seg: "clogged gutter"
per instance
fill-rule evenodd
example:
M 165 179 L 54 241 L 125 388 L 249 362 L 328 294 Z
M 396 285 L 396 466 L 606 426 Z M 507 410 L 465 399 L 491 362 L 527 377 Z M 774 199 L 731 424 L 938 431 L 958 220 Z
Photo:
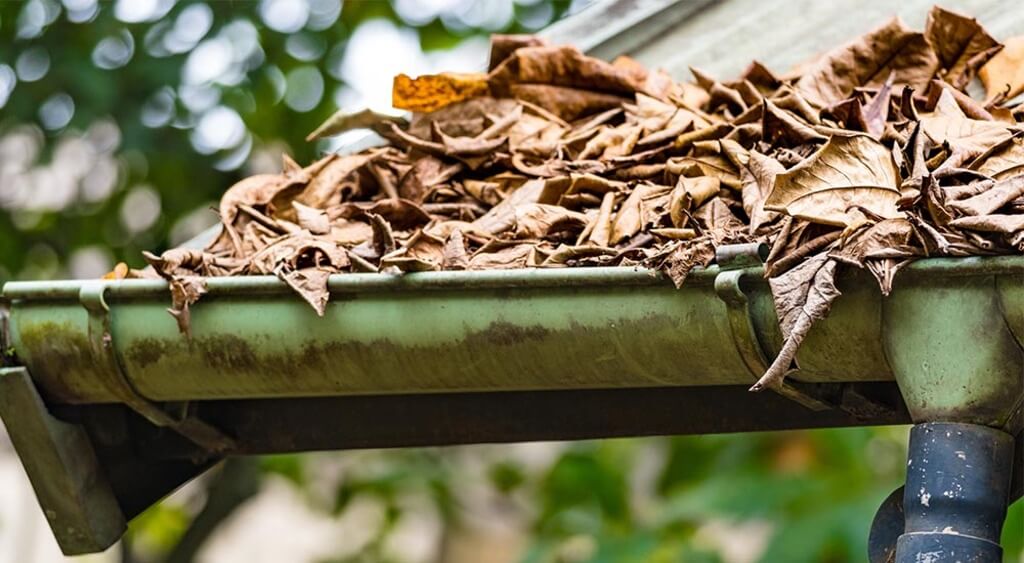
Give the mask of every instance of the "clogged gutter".
M 693 268 L 710 265 L 719 245 L 764 241 L 772 247 L 766 266 L 785 338 L 784 349 L 754 389 L 780 385 L 812 323 L 825 316 L 839 293 L 833 281 L 842 267 L 866 268 L 888 294 L 898 269 L 918 257 L 1024 254 L 1024 107 L 1013 102 L 1024 89 L 1024 40 L 1014 39 L 1005 48 L 972 19 L 935 7 L 922 34 L 895 20 L 781 77 L 755 61 L 735 80 L 721 81 L 694 69 L 695 82 L 679 82 L 624 57 L 609 63 L 528 36 L 495 36 L 488 74 L 396 77 L 393 104 L 413 112 L 409 121 L 365 111 L 335 115 L 309 137 L 315 139 L 359 128 L 376 130 L 389 144 L 352 155 L 331 154 L 304 167 L 285 157 L 283 173 L 248 177 L 228 189 L 219 206 L 223 232 L 204 250 L 175 249 L 146 259 L 171 286 L 174 313 L 183 332 L 189 332 L 189 307 L 205 292 L 205 276 L 278 275 L 322 315 L 328 299 L 327 276 L 340 273 L 605 266 L 644 267 L 662 271 L 679 287 Z M 969 96 L 979 79 L 986 92 L 983 100 Z M 120 265 L 110 277 L 141 275 Z

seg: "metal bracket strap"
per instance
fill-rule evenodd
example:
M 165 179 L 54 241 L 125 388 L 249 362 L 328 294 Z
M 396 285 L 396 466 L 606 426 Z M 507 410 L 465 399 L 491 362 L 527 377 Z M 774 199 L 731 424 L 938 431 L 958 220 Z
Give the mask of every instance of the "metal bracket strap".
M 234 440 L 216 428 L 189 414 L 189 408 L 181 409 L 182 416 L 173 416 L 160 405 L 151 401 L 140 394 L 124 373 L 112 341 L 110 309 L 105 300 L 107 283 L 98 280 L 82 284 L 78 299 L 88 313 L 88 333 L 90 350 L 99 368 L 96 373 L 102 378 L 102 383 L 116 395 L 123 403 L 155 425 L 172 429 L 211 452 L 220 453 L 233 449 L 235 445 Z
M 22 462 L 43 511 L 63 552 L 72 555 L 103 551 L 120 538 L 126 527 L 125 518 L 86 432 L 81 426 L 57 419 L 48 412 L 27 370 L 22 367 L 0 367 L 0 415 L 6 426 L 11 440 Z
M 751 275 L 751 268 L 763 265 L 763 260 L 767 253 L 767 246 L 762 243 L 720 246 L 716 253 L 716 261 L 721 272 L 716 276 L 714 285 L 717 296 L 724 302 L 727 308 L 727 316 L 736 349 L 755 381 L 767 370 L 770 364 L 755 330 L 749 306 L 749 300 L 742 284 L 745 278 Z M 819 411 L 836 408 L 835 404 L 817 397 L 802 390 L 790 382 L 785 382 L 775 392 L 812 410 Z
M 0 368 L 17 365 L 13 357 L 13 349 L 11 345 L 10 318 L 10 301 L 0 295 Z

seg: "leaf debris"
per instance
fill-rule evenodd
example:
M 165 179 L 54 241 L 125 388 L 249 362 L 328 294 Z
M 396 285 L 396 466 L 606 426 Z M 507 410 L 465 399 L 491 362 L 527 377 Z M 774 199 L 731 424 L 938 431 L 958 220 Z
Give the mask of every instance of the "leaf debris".
M 887 295 L 900 268 L 917 257 L 1024 254 L 1024 107 L 1013 99 L 1023 91 L 1024 37 L 1010 39 L 1004 47 L 973 19 L 935 6 L 922 33 L 909 29 L 897 18 L 787 75 L 776 75 L 756 61 L 737 79 L 724 81 L 693 69 L 694 80 L 679 82 L 623 56 L 609 63 L 531 36 L 494 36 L 488 73 L 395 77 L 393 105 L 414 112 L 408 120 L 367 111 L 337 113 L 309 136 L 312 140 L 354 129 L 372 129 L 388 142 L 355 155 L 328 155 L 304 168 L 286 157 L 281 174 L 253 176 L 231 186 L 220 203 L 221 235 L 202 251 L 178 249 L 145 258 L 171 284 L 174 315 L 183 333 L 190 331 L 189 307 L 205 292 L 204 276 L 277 274 L 322 316 L 329 298 L 327 276 L 338 273 L 606 266 L 640 266 L 663 271 L 678 287 L 693 269 L 712 264 L 717 246 L 761 241 L 772 248 L 766 267 L 785 339 L 781 352 L 754 390 L 778 386 L 794 367 L 800 342 L 839 296 L 834 280 L 844 265 L 869 270 Z M 986 86 L 986 100 L 973 100 L 966 88 L 976 77 Z M 121 266 L 109 275 L 116 280 L 140 274 Z

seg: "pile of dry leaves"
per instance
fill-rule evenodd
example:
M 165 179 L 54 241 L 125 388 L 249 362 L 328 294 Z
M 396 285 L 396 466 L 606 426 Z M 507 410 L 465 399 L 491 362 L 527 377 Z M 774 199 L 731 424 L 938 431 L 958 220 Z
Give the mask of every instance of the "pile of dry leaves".
M 918 256 L 975 256 L 1024 252 L 1024 106 L 1008 103 L 1024 89 L 1024 42 L 1015 39 L 1006 49 L 972 19 L 935 7 L 922 34 L 895 20 L 783 77 L 755 62 L 735 80 L 721 81 L 694 69 L 695 82 L 675 82 L 663 72 L 651 72 L 626 57 L 608 63 L 527 35 L 494 37 L 489 73 L 466 75 L 445 74 L 395 80 L 394 106 L 414 112 L 408 120 L 366 112 L 337 114 L 310 136 L 314 139 L 357 128 L 374 129 L 388 144 L 352 155 L 330 154 L 304 168 L 286 157 L 282 174 L 249 176 L 229 189 L 218 207 L 224 230 L 204 251 L 180 249 L 146 257 L 157 273 L 171 282 L 175 314 L 183 331 L 188 331 L 188 308 L 204 291 L 204 276 L 273 274 L 281 278 L 322 314 L 328 299 L 327 277 L 337 273 L 605 266 L 641 266 L 662 271 L 678 286 L 692 269 L 712 263 L 718 245 L 761 241 L 772 247 L 766 268 L 786 338 L 784 350 L 756 388 L 779 384 L 811 322 L 826 315 L 838 292 L 834 284 L 837 268 L 847 265 L 869 270 L 888 294 L 897 270 Z M 986 90 L 984 102 L 971 97 L 966 90 L 982 88 Z

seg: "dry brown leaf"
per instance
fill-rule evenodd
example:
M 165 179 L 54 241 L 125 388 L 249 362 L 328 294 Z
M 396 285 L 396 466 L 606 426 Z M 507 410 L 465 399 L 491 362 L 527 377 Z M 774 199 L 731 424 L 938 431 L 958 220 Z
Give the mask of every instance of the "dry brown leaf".
M 493 206 L 499 203 L 504 196 L 501 189 L 501 184 L 493 181 L 483 180 L 465 179 L 462 184 L 463 188 L 468 195 L 486 206 Z
M 278 190 L 271 199 L 270 206 L 273 214 L 288 220 L 294 220 L 292 203 L 296 201 L 310 207 L 322 209 L 340 204 L 359 191 L 359 183 L 354 177 L 358 170 L 376 158 L 378 154 L 372 153 L 349 155 L 330 155 L 303 170 L 310 178 L 304 186 L 294 182 L 284 189 Z M 346 184 L 349 188 L 345 189 Z
M 770 101 L 765 99 L 762 106 L 762 136 L 765 142 L 775 144 L 782 141 L 788 146 L 810 143 L 824 142 L 828 139 L 816 131 L 808 124 L 789 112 L 780 108 Z
M 611 239 L 613 210 L 618 199 L 618 194 L 613 191 L 607 191 L 602 198 L 602 202 L 597 215 L 593 221 L 593 226 L 589 235 L 589 241 L 594 244 L 601 247 L 607 247 Z
M 484 131 L 477 137 L 459 136 L 453 137 L 444 133 L 439 124 L 435 122 L 434 126 L 436 135 L 441 140 L 447 154 L 451 156 L 478 156 L 491 154 L 507 142 L 507 137 L 501 137 L 489 138 L 489 136 L 484 136 L 490 131 Z
M 765 209 L 765 203 L 774 185 L 777 176 L 785 172 L 785 167 L 776 160 L 760 153 L 755 150 L 746 151 L 737 142 L 722 140 L 721 144 L 723 149 L 736 166 L 742 171 L 742 199 L 743 207 L 749 219 L 749 232 L 753 234 L 758 233 L 765 226 L 775 221 L 779 214 Z
M 198 276 L 189 275 L 169 280 L 169 287 L 173 305 L 167 310 L 175 319 L 180 333 L 187 338 L 191 338 L 191 319 L 190 306 L 196 303 L 201 296 L 207 292 L 206 283 L 204 279 Z
M 337 208 L 338 217 L 347 218 L 362 218 L 372 214 L 379 215 L 397 230 L 412 230 L 423 226 L 430 222 L 431 218 L 429 214 L 425 212 L 423 208 L 415 202 L 404 199 L 385 199 L 372 202 L 351 202 Z
M 987 33 L 977 20 L 934 6 L 930 11 L 926 24 L 925 35 L 938 56 L 941 70 L 940 75 L 943 79 L 959 88 L 963 88 L 975 74 L 998 50 L 1000 43 Z
M 433 156 L 427 155 L 416 160 L 406 173 L 400 178 L 397 190 L 398 194 L 401 198 L 415 202 L 421 202 L 430 189 L 449 180 L 461 171 L 465 167 L 460 163 L 454 163 L 446 162 Z
M 1020 197 L 1024 196 L 1024 174 L 996 182 L 986 191 L 965 199 L 950 202 L 949 206 L 964 214 L 974 216 L 982 216 L 990 214 Z
M 492 70 L 519 48 L 543 46 L 547 44 L 545 40 L 537 36 L 521 34 L 495 34 L 491 35 L 489 65 L 487 70 Z
M 536 265 L 536 251 L 533 243 L 519 243 L 517 244 L 509 244 L 493 247 L 483 247 L 469 259 L 469 269 L 473 270 L 494 269 L 513 269 L 524 268 Z
M 396 270 L 402 272 L 411 272 L 434 271 L 440 269 L 444 258 L 445 241 L 424 231 L 417 231 L 403 246 L 381 257 L 379 266 L 383 270 Z
M 698 122 L 699 117 L 693 113 L 685 109 L 680 108 L 673 115 L 662 129 L 651 132 L 637 141 L 637 145 L 643 147 L 656 145 L 674 140 L 680 135 L 687 131 L 693 125 Z
M 887 250 L 908 248 L 911 244 L 915 235 L 915 229 L 913 225 L 908 219 L 898 218 L 884 220 L 861 230 L 845 239 L 838 248 L 830 252 L 829 256 L 841 262 L 863 268 L 868 257 Z
M 980 71 L 979 76 L 985 87 L 986 95 L 989 100 L 1000 99 L 1010 99 L 1024 92 L 1024 36 L 1018 36 L 1005 41 L 1005 47 L 983 66 Z
M 279 277 L 303 299 L 312 306 L 317 315 L 323 317 L 329 297 L 328 278 L 333 272 L 331 268 L 315 267 L 310 267 L 288 272 L 281 272 Z
M 292 203 L 299 226 L 315 235 L 322 235 L 332 232 L 332 226 L 329 218 L 325 210 L 311 207 L 305 205 L 296 201 Z
M 517 84 L 508 86 L 509 95 L 516 100 L 525 103 L 532 104 L 558 117 L 560 121 L 570 121 L 609 110 L 618 108 L 627 99 L 615 94 L 548 84 Z
M 180 333 L 188 338 L 191 338 L 191 325 L 190 306 L 198 301 L 201 296 L 207 292 L 206 283 L 201 275 L 209 273 L 209 264 L 215 259 L 200 250 L 179 248 L 168 250 L 159 256 L 143 251 L 143 256 L 160 276 L 168 281 L 173 305 L 167 310 L 175 319 Z
M 192 275 L 197 273 L 204 274 L 207 270 L 207 264 L 210 258 L 203 250 L 183 248 L 169 250 L 158 256 L 144 251 L 143 255 L 146 260 L 162 278 L 170 280 L 176 277 Z
M 383 218 L 379 215 L 372 213 L 367 213 L 366 216 L 369 220 L 372 231 L 372 249 L 375 254 L 368 256 L 378 259 L 391 253 L 397 249 L 397 243 L 390 224 Z
M 774 187 L 765 202 L 765 209 L 783 212 L 791 216 L 817 223 L 848 227 L 855 219 L 854 210 L 863 209 L 884 218 L 892 218 L 898 215 L 896 204 L 899 198 L 900 175 L 891 153 L 885 146 L 867 135 L 833 136 L 825 146 L 805 161 L 785 173 L 777 175 Z
M 402 118 L 379 113 L 366 108 L 356 112 L 349 112 L 341 109 L 326 120 L 305 138 L 309 141 L 335 136 L 350 130 L 363 129 L 375 129 L 382 124 L 390 122 L 399 123 L 405 122 Z
M 997 118 L 992 112 L 998 113 L 1006 108 L 992 108 L 991 112 L 979 101 L 972 98 L 962 91 L 955 88 L 946 82 L 939 80 L 933 80 L 929 87 L 927 106 L 932 105 L 932 101 L 938 95 L 935 105 L 942 103 L 941 98 L 945 97 L 950 98 L 957 104 L 958 108 L 963 115 L 970 118 L 991 121 L 1000 121 L 1012 125 L 1016 123 L 1012 115 L 1005 119 Z
M 583 229 L 588 223 L 585 215 L 556 205 L 533 203 L 521 204 L 514 209 L 516 223 L 514 237 L 522 239 L 537 239 L 546 237 L 553 233 L 573 230 L 578 231 Z
M 653 228 L 649 230 L 652 234 L 672 240 L 690 240 L 696 238 L 698 234 L 695 229 L 685 228 Z
M 809 259 L 790 271 L 769 280 L 784 339 L 783 346 L 767 371 L 750 390 L 755 391 L 780 387 L 795 358 L 798 348 L 815 322 L 827 316 L 833 303 L 840 293 L 835 284 L 837 262 L 824 252 Z
M 488 79 L 493 90 L 500 94 L 514 84 L 543 84 L 624 95 L 630 95 L 643 89 L 643 80 L 634 72 L 585 55 L 573 46 L 538 46 L 517 49 L 489 74 Z
M 693 215 L 702 229 L 713 238 L 716 244 L 729 244 L 749 241 L 745 234 L 747 229 L 746 224 L 735 215 L 729 205 L 721 198 L 714 198 L 699 208 Z
M 299 174 L 276 175 L 272 174 L 260 174 L 248 177 L 232 185 L 222 197 L 219 206 L 219 212 L 223 228 L 222 232 L 210 245 L 211 250 L 225 249 L 229 247 L 233 248 L 236 254 L 242 255 L 242 242 L 235 223 L 239 213 L 239 208 L 244 205 L 253 206 L 263 206 L 270 202 L 277 193 L 292 186 L 302 186 L 309 178 Z
M 334 243 L 326 239 L 301 232 L 290 236 L 281 237 L 251 257 L 248 268 L 251 273 L 279 275 L 283 271 L 292 271 L 312 267 L 329 267 L 337 270 L 346 267 L 349 263 L 346 253 Z
M 1024 174 L 1024 137 L 1018 135 L 1004 140 L 994 145 L 987 151 L 970 164 L 970 168 L 984 175 L 998 180 Z
M 537 202 L 544 191 L 545 184 L 544 180 L 532 180 L 523 184 L 512 192 L 502 201 L 483 216 L 471 223 L 472 228 L 484 232 L 495 235 L 514 229 L 516 223 L 515 209 L 520 205 Z
M 656 216 L 652 208 L 660 204 L 667 210 L 668 199 L 672 188 L 659 185 L 642 184 L 635 187 L 620 207 L 616 214 L 612 228 L 609 243 L 616 244 L 636 234 Z
M 955 151 L 962 151 L 969 158 L 977 157 L 1010 137 L 1011 133 L 1007 126 L 999 122 L 971 119 L 961 116 L 943 116 L 921 117 L 922 130 L 936 146 L 947 142 Z
M 448 237 L 444 245 L 442 253 L 442 268 L 448 270 L 466 270 L 469 266 L 469 256 L 466 249 L 464 238 L 460 229 L 454 228 Z
M 921 90 L 935 74 L 939 67 L 939 59 L 923 34 L 909 29 L 897 17 L 882 26 L 844 46 L 832 51 L 804 70 L 795 87 L 807 101 L 819 107 L 831 106 L 845 99 L 859 87 L 881 86 L 892 73 L 895 84 L 905 84 Z
M 325 237 L 340 246 L 345 246 L 349 247 L 357 245 L 371 239 L 372 237 L 372 229 L 368 223 L 361 221 L 342 219 L 336 219 L 331 224 L 331 230 Z
M 552 267 L 572 265 L 573 263 L 588 259 L 610 258 L 618 254 L 615 249 L 598 246 L 573 246 L 561 244 L 539 264 L 544 267 Z
M 577 157 L 581 159 L 599 158 L 604 160 L 631 154 L 639 139 L 643 128 L 639 125 L 625 123 L 615 127 L 605 127 L 594 137 L 589 141 Z
M 719 155 L 703 155 L 701 156 L 692 156 L 669 159 L 666 164 L 666 171 L 673 176 L 680 175 L 690 177 L 708 176 L 717 178 L 724 185 L 739 190 L 741 186 L 741 182 L 737 169 L 727 157 Z
M 558 150 L 561 145 L 567 142 L 564 137 L 568 129 L 559 124 L 525 112 L 511 127 L 508 132 L 509 150 L 540 157 L 550 157 Z
M 468 99 L 454 103 L 432 112 L 414 113 L 411 117 L 407 131 L 411 135 L 423 140 L 431 140 L 435 123 L 443 125 L 446 132 L 451 135 L 468 136 L 475 136 L 484 131 L 491 116 L 503 116 L 513 111 L 520 104 L 514 99 L 497 98 L 489 96 L 484 96 Z
M 865 123 L 867 132 L 877 139 L 881 138 L 886 130 L 886 127 L 891 106 L 891 94 L 893 79 L 893 74 L 890 77 L 865 109 L 864 114 Z
M 989 215 L 963 217 L 952 221 L 949 226 L 972 231 L 1012 234 L 1024 230 L 1024 214 L 1009 215 L 1001 214 L 987 214 Z
M 662 130 L 678 111 L 678 106 L 638 92 L 635 98 L 637 103 L 627 105 L 630 115 L 643 130 L 643 134 L 647 135 L 653 132 Z
M 670 195 L 668 209 L 671 222 L 675 227 L 684 227 L 688 224 L 692 212 L 718 194 L 721 184 L 718 178 L 707 176 L 693 178 L 680 176 L 676 185 Z
M 665 260 L 661 263 L 659 268 L 665 273 L 677 288 L 681 288 L 692 271 L 698 267 L 706 267 L 712 263 L 715 257 L 715 242 L 706 236 L 700 240 L 685 240 L 676 242 L 674 247 Z

